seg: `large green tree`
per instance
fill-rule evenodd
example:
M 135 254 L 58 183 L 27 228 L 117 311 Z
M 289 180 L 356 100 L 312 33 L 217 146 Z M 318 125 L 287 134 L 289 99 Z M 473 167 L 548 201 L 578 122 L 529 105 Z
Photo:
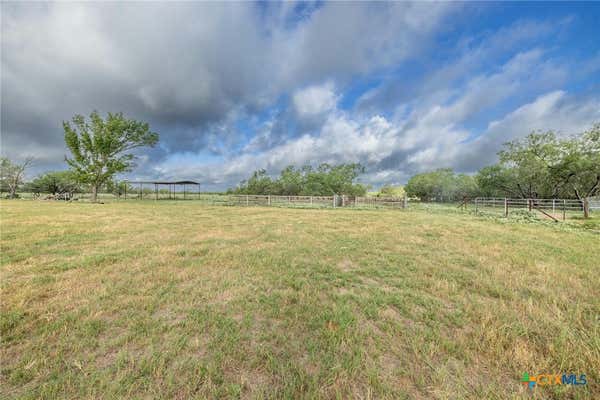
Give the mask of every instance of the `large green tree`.
M 133 167 L 134 155 L 130 151 L 136 148 L 147 146 L 153 147 L 158 141 L 160 135 L 151 131 L 147 123 L 125 118 L 122 113 L 109 113 L 104 120 L 95 110 L 87 120 L 81 115 L 77 115 L 72 119 L 72 123 L 64 121 L 65 141 L 72 154 L 72 158 L 66 157 L 66 161 L 73 171 L 80 182 L 90 185 L 93 203 L 97 200 L 98 189 L 116 174 L 128 171 Z
M 559 161 L 550 167 L 550 173 L 554 181 L 559 182 L 564 191 L 570 191 L 577 198 L 581 200 L 585 198 L 594 196 L 600 193 L 600 123 L 597 123 L 590 129 L 579 136 L 561 141 L 561 157 Z
M 482 168 L 477 175 L 477 183 L 484 194 L 488 196 L 503 195 L 525 198 L 547 198 L 568 197 L 582 200 L 600 193 L 600 124 L 596 124 L 584 133 L 568 137 L 559 137 L 552 131 L 532 133 L 525 138 L 506 143 L 499 153 L 499 164 Z
M 538 198 L 557 197 L 564 183 L 552 174 L 552 167 L 559 163 L 562 157 L 561 142 L 553 131 L 546 132 L 533 132 L 525 138 L 505 143 L 504 148 L 498 153 L 501 167 L 507 170 L 511 180 L 510 194 L 525 198 Z

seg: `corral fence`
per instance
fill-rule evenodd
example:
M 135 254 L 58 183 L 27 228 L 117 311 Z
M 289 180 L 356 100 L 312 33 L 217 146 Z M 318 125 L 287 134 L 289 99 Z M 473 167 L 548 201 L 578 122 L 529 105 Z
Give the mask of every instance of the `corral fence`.
M 243 206 L 262 206 L 316 208 L 340 208 L 344 207 L 367 208 L 408 208 L 408 202 L 405 197 L 390 197 L 380 198 L 339 195 L 327 196 L 296 196 L 262 195 L 201 195 L 199 199 L 214 204 L 234 205 Z
M 190 192 L 170 190 L 152 190 L 144 188 L 140 188 L 133 192 L 124 193 L 120 195 L 108 193 L 98 193 L 97 200 L 101 202 L 108 201 L 125 201 L 140 200 L 149 201 L 176 200 L 191 200 L 205 204 L 216 205 L 243 206 L 263 206 L 309 208 L 384 208 L 403 209 L 408 208 L 408 199 L 404 197 L 371 197 L 342 195 L 320 196 L 247 195 L 225 194 L 215 194 L 199 192 Z M 74 193 L 67 195 L 42 195 L 31 193 L 19 193 L 19 199 L 44 200 L 89 201 L 92 196 L 88 193 Z
M 497 211 L 508 217 L 512 211 L 521 211 L 538 212 L 544 217 L 555 221 L 568 219 L 577 216 L 584 216 L 594 210 L 600 210 L 600 201 L 589 199 L 580 200 L 576 199 L 535 199 L 513 198 L 483 198 L 479 197 L 472 200 L 472 205 L 476 211 Z M 464 202 L 461 206 L 468 207 L 468 202 Z
M 192 192 L 169 190 L 138 190 L 122 195 L 118 195 L 107 193 L 98 193 L 98 201 L 165 200 L 193 200 L 204 204 L 234 206 L 262 206 L 308 208 L 350 208 L 373 209 L 404 209 L 409 208 L 409 199 L 405 197 L 374 197 L 339 195 L 325 196 L 302 196 L 213 194 L 202 192 Z M 585 216 L 587 206 L 587 214 L 600 213 L 600 197 L 596 196 L 584 200 L 570 199 L 534 199 L 512 198 L 488 198 L 480 197 L 472 199 L 464 199 L 458 206 L 477 212 L 493 213 L 507 217 L 513 214 L 525 211 L 536 213 L 539 217 L 556 221 Z M 90 193 L 74 193 L 67 195 L 36 195 L 32 193 L 19 193 L 20 199 L 87 201 L 90 197 Z M 438 203 L 422 203 L 417 200 L 411 199 L 410 204 L 417 209 Z M 456 208 L 456 203 L 440 203 L 441 206 Z
M 596 197 L 592 197 L 588 199 L 590 212 L 591 211 L 600 211 L 600 196 Z

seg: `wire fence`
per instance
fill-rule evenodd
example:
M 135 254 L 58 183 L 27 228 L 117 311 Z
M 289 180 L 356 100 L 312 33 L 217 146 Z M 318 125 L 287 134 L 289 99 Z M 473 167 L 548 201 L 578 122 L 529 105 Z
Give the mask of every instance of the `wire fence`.
M 108 193 L 99 193 L 97 200 L 101 202 L 141 200 L 192 200 L 211 205 L 240 206 L 255 206 L 305 208 L 350 208 L 373 209 L 405 209 L 411 207 L 419 209 L 429 209 L 425 203 L 403 197 L 373 197 L 340 195 L 326 196 L 239 195 L 229 194 L 213 194 L 198 192 L 187 192 L 140 190 L 119 195 Z M 479 198 L 465 200 L 457 207 L 478 212 L 493 213 L 507 217 L 517 213 L 529 212 L 543 219 L 564 220 L 584 216 L 591 213 L 600 213 L 600 197 L 595 197 L 584 200 L 570 199 L 534 199 L 512 198 Z M 67 197 L 60 195 L 35 195 L 31 193 L 19 193 L 19 197 L 23 199 L 87 201 L 91 199 L 90 193 L 75 193 Z M 445 208 L 455 208 L 456 203 L 443 203 Z
M 216 205 L 243 206 L 262 206 L 308 208 L 387 208 L 402 209 L 408 207 L 408 199 L 404 197 L 372 197 L 339 195 L 327 196 L 306 196 L 252 195 L 214 194 L 195 192 L 154 191 L 143 189 L 120 194 L 98 193 L 97 202 L 112 201 L 151 200 L 159 201 L 164 200 L 194 200 L 205 204 Z M 37 195 L 30 193 L 20 193 L 19 197 L 23 199 L 51 200 L 90 201 L 92 196 L 88 193 L 73 193 L 68 196 L 43 194 Z
M 287 196 L 265 195 L 201 195 L 199 200 L 213 204 L 237 205 L 246 206 L 263 206 L 286 207 L 319 208 L 340 208 L 344 207 L 365 208 L 408 208 L 408 202 L 406 198 L 402 197 L 393 197 L 379 198 L 338 195 L 328 196 Z
M 575 199 L 534 199 L 512 198 L 476 198 L 471 202 L 476 211 L 495 211 L 502 214 L 507 217 L 512 213 L 516 211 L 520 212 L 525 211 L 541 214 L 545 218 L 556 220 L 562 219 L 563 220 L 577 216 L 582 216 L 586 214 L 586 206 L 587 208 L 587 213 L 595 209 L 595 202 L 593 209 L 590 201 L 581 200 Z M 461 206 L 468 207 L 469 202 L 464 202 Z

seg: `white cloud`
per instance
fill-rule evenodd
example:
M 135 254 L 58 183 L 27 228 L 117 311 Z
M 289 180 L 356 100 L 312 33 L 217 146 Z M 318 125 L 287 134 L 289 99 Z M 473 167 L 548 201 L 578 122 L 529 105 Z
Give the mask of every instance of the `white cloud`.
M 495 159 L 495 153 L 504 141 L 527 134 L 534 129 L 556 129 L 569 133 L 581 131 L 600 118 L 598 97 L 576 99 L 564 91 L 573 68 L 567 61 L 551 59 L 553 52 L 540 47 L 539 38 L 546 38 L 570 23 L 567 19 L 556 28 L 553 21 L 519 21 L 505 28 L 454 43 L 456 50 L 441 50 L 450 62 L 435 67 L 421 79 L 397 75 L 405 60 L 418 60 L 457 4 L 441 3 L 314 3 L 300 18 L 293 4 L 270 3 L 259 9 L 252 2 L 227 5 L 208 3 L 151 3 L 116 5 L 108 3 L 46 3 L 2 5 L 2 152 L 17 155 L 31 150 L 40 153 L 40 162 L 60 163 L 65 150 L 60 122 L 76 113 L 88 113 L 94 109 L 125 112 L 129 116 L 148 121 L 161 135 L 161 148 L 141 162 L 146 174 L 165 177 L 193 178 L 223 186 L 232 185 L 259 167 L 276 173 L 287 164 L 361 162 L 369 168 L 363 179 L 377 184 L 404 181 L 411 173 L 439 167 L 456 167 L 469 172 Z M 344 111 L 338 103 L 351 79 L 375 72 L 391 75 L 382 85 L 365 93 L 354 111 Z M 592 75 L 598 65 L 596 56 L 579 70 Z M 484 129 L 465 128 L 485 113 L 476 123 Z M 242 130 L 235 124 L 246 123 Z
M 306 88 L 298 90 L 294 93 L 292 99 L 296 112 L 301 118 L 318 116 L 335 108 L 337 102 L 337 98 L 334 91 L 334 87 L 332 82 L 328 82 L 322 85 L 318 85 L 310 86 Z
M 558 134 L 567 135 L 580 133 L 590 128 L 593 123 L 600 121 L 600 98 L 596 97 L 581 99 L 568 95 L 565 91 L 558 90 L 546 93 L 538 97 L 531 102 L 519 107 L 498 120 L 490 122 L 486 130 L 476 139 L 462 147 L 461 151 L 456 154 L 453 164 L 459 168 L 472 171 L 486 165 L 496 162 L 497 158 L 496 154 L 503 144 L 514 139 L 522 138 L 534 131 L 555 130 Z
M 342 5 L 333 3 L 316 4 L 298 20 L 296 6 L 273 3 L 258 6 L 254 3 L 221 4 L 213 3 L 154 3 L 3 3 L 1 31 L 2 61 L 2 133 L 15 139 L 24 148 L 33 143 L 65 150 L 60 123 L 78 113 L 122 111 L 129 116 L 147 121 L 156 129 L 165 133 L 160 140 L 167 151 L 197 150 L 204 145 L 213 124 L 223 124 L 231 113 L 240 109 L 259 112 L 283 95 L 332 77 L 338 80 L 368 72 L 384 63 L 396 63 L 413 56 L 439 27 L 439 21 L 451 11 L 452 5 L 375 4 L 355 3 Z M 299 91 L 299 110 L 307 115 L 325 111 L 336 104 L 325 87 L 308 91 L 305 101 Z
M 376 116 L 362 123 L 353 120 L 349 115 L 338 113 L 329 117 L 317 137 L 305 136 L 296 141 L 292 141 L 261 156 L 252 158 L 252 165 L 270 166 L 274 172 L 280 169 L 290 160 L 298 165 L 309 162 L 352 162 L 359 161 L 371 168 L 362 180 L 376 184 L 404 182 L 411 173 L 445 167 L 452 167 L 465 172 L 472 172 L 496 161 L 496 153 L 506 141 L 525 136 L 535 130 L 554 129 L 565 135 L 581 132 L 588 128 L 596 121 L 600 121 L 600 98 L 577 99 L 562 91 L 553 91 L 540 96 L 528 103 L 510 112 L 500 119 L 490 123 L 487 129 L 475 140 L 465 143 L 464 141 L 476 133 L 458 126 L 459 117 L 454 122 L 445 115 L 438 120 L 439 107 L 434 107 L 412 126 L 404 121 L 390 121 L 380 116 Z M 244 158 L 240 172 L 250 165 L 250 158 Z M 260 164 L 261 159 L 268 160 L 268 164 Z
M 574 99 L 561 90 L 545 94 L 507 114 L 503 118 L 491 123 L 482 135 L 468 144 L 463 141 L 474 133 L 451 124 L 438 124 L 433 117 L 423 120 L 422 124 L 411 128 L 378 115 L 363 121 L 354 120 L 348 113 L 333 111 L 315 135 L 306 134 L 258 153 L 246 153 L 209 165 L 202 163 L 194 164 L 192 156 L 184 165 L 175 163 L 169 166 L 159 167 L 165 176 L 189 176 L 217 185 L 233 185 L 248 176 L 254 169 L 265 168 L 274 175 L 287 165 L 353 162 L 362 162 L 369 170 L 360 180 L 379 186 L 388 183 L 396 184 L 405 182 L 413 173 L 443 167 L 452 167 L 465 172 L 471 172 L 496 160 L 496 153 L 504 142 L 524 136 L 536 129 L 559 129 L 565 134 L 577 133 L 589 128 L 594 121 L 600 121 L 600 98 L 591 98 L 583 101 Z

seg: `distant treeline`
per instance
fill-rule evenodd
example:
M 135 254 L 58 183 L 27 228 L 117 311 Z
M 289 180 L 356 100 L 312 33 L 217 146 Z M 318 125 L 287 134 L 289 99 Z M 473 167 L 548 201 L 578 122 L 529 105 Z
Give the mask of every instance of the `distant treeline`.
M 473 198 L 479 196 L 481 192 L 475 177 L 464 174 L 455 174 L 452 169 L 439 169 L 434 171 L 415 175 L 410 179 L 405 187 L 405 191 L 409 197 L 417 198 L 423 201 L 456 201 L 465 198 Z
M 506 143 L 498 155 L 500 160 L 497 164 L 484 167 L 473 176 L 458 174 L 449 169 L 442 169 L 413 176 L 408 182 L 405 188 L 408 195 L 427 201 L 431 200 L 454 201 L 467 197 L 471 198 L 479 196 L 492 197 L 537 198 L 571 198 L 582 199 L 600 194 L 600 124 L 596 124 L 586 132 L 571 137 L 561 138 L 552 131 L 541 133 L 533 133 L 523 139 Z
M 597 123 L 584 133 L 568 137 L 562 137 L 551 131 L 539 133 L 535 132 L 522 139 L 506 143 L 498 154 L 499 163 L 481 168 L 475 175 L 457 174 L 451 169 L 443 169 L 417 174 L 410 178 L 403 191 L 399 187 L 385 186 L 375 195 L 386 196 L 399 196 L 406 195 L 425 201 L 454 201 L 481 196 L 491 197 L 542 198 L 571 198 L 582 199 L 600 194 L 600 124 Z M 316 167 L 308 165 L 298 168 L 289 165 L 276 177 L 269 176 L 264 169 L 255 171 L 249 179 L 243 181 L 235 188 L 228 189 L 227 193 L 238 194 L 330 196 L 334 194 L 354 196 L 366 196 L 368 187 L 356 181 L 365 168 L 357 163 L 334 165 L 324 163 Z M 54 194 L 69 194 L 102 191 L 118 195 L 139 190 L 130 186 L 126 182 L 114 180 L 111 174 L 103 177 L 101 182 L 82 179 L 82 172 L 73 167 L 66 171 L 52 171 L 40 175 L 30 182 L 23 183 L 24 172 L 32 160 L 28 159 L 19 165 L 6 158 L 0 158 L 0 191 L 8 193 L 8 197 L 17 197 L 17 191 Z
M 20 187 L 23 192 L 38 194 L 53 194 L 51 195 L 85 193 L 90 192 L 90 188 L 88 184 L 80 182 L 75 174 L 70 170 L 65 170 L 61 171 L 51 171 L 39 175 L 30 182 L 26 182 Z M 126 192 L 135 193 L 138 189 L 132 186 L 128 183 L 124 181 L 110 180 L 101 185 L 98 189 L 98 192 L 115 194 L 117 196 L 122 195 Z
M 486 197 L 543 198 L 573 198 L 582 199 L 600 194 L 600 124 L 595 124 L 588 131 L 569 137 L 560 137 L 554 131 L 532 133 L 525 138 L 507 143 L 498 154 L 500 162 L 483 168 L 473 175 L 459 174 L 448 168 L 417 174 L 410 178 L 404 189 L 408 196 L 425 201 L 459 201 L 465 198 Z M 298 195 L 325 195 L 340 194 L 364 196 L 368 187 L 355 182 L 364 169 L 360 164 L 343 164 L 335 166 L 322 164 L 316 168 L 305 166 L 299 169 L 289 166 L 276 178 L 272 178 L 262 169 L 254 172 L 252 176 L 233 189 L 229 189 L 228 193 L 245 194 Z M 392 193 L 392 187 L 386 186 L 378 194 Z
M 334 194 L 343 194 L 353 196 L 365 196 L 367 189 L 365 185 L 355 182 L 360 173 L 364 172 L 364 167 L 357 163 L 334 165 L 324 163 L 315 168 L 309 165 L 298 168 L 290 165 L 282 171 L 278 177 L 272 178 L 262 169 L 255 171 L 250 178 L 240 183 L 238 187 L 229 189 L 226 193 L 235 194 L 283 195 L 330 196 Z

